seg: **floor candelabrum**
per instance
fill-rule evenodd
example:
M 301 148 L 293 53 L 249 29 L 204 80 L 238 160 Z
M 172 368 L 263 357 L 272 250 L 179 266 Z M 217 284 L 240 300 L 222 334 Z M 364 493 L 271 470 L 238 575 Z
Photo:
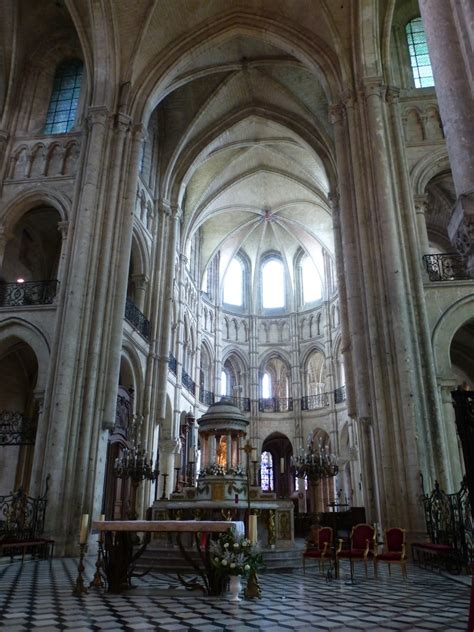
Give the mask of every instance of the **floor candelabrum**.
M 134 520 L 138 518 L 136 507 L 137 490 L 139 485 L 143 480 L 156 481 L 159 475 L 158 462 L 153 467 L 153 453 L 149 459 L 145 450 L 134 446 L 131 448 L 125 448 L 121 456 L 115 460 L 114 469 L 116 477 L 124 480 L 129 479 L 131 484 L 132 491 L 130 503 L 130 519 Z

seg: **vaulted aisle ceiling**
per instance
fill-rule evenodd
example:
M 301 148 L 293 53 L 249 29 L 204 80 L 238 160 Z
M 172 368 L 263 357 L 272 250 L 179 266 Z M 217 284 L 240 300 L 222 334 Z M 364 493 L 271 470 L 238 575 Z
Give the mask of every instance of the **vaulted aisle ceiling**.
M 162 182 L 183 209 L 183 249 L 196 230 L 201 229 L 201 248 L 203 267 L 220 251 L 221 279 L 233 255 L 242 249 L 250 259 L 254 274 L 261 254 L 270 251 L 281 251 L 291 275 L 295 255 L 302 249 L 312 257 L 322 276 L 322 248 L 333 254 L 332 220 L 328 200 L 330 185 L 328 171 L 333 169 L 331 157 L 332 136 L 326 95 L 315 75 L 277 48 L 241 36 L 215 51 L 215 64 L 211 65 L 212 51 L 207 51 L 209 62 L 204 73 L 188 69 L 182 85 L 167 96 L 159 106 Z

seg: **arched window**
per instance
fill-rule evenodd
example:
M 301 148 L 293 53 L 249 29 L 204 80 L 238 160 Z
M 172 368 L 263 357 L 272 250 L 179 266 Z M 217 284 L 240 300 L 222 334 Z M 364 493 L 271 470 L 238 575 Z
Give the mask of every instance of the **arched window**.
M 221 372 L 221 379 L 220 392 L 221 396 L 225 397 L 227 394 L 227 374 L 224 370 L 222 371 Z
M 305 256 L 302 261 L 301 265 L 303 293 L 303 300 L 304 304 L 310 303 L 315 301 L 321 299 L 321 282 L 319 274 L 313 262 L 309 256 Z
M 262 267 L 262 304 L 263 308 L 281 308 L 285 306 L 285 282 L 284 267 L 282 261 L 276 258 L 271 258 L 264 263 Z
M 227 269 L 224 280 L 224 284 L 223 301 L 229 305 L 242 306 L 243 302 L 243 268 L 242 264 L 235 256 L 231 261 Z
M 263 376 L 262 381 L 262 398 L 267 399 L 271 397 L 272 395 L 272 389 L 271 378 L 270 374 L 266 372 Z
M 405 28 L 413 76 L 416 88 L 429 87 L 434 86 L 434 82 L 429 55 L 427 41 L 421 18 L 415 18 L 406 24 Z
M 261 489 L 264 491 L 272 491 L 273 487 L 273 462 L 271 452 L 266 451 L 261 454 L 260 468 L 261 482 Z
M 83 64 L 80 60 L 74 59 L 61 62 L 57 67 L 54 79 L 53 88 L 45 125 L 43 132 L 46 134 L 54 134 L 65 133 L 71 130 L 75 121 L 78 106 L 81 82 L 83 73 Z

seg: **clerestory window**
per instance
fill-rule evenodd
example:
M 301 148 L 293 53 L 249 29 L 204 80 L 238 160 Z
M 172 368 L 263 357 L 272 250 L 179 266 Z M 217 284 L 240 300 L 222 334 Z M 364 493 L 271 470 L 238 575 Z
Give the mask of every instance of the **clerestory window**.
M 410 57 L 411 64 L 414 81 L 416 88 L 430 87 L 434 86 L 434 80 L 429 55 L 427 41 L 421 18 L 415 18 L 406 24 L 405 28 Z
M 62 61 L 57 67 L 53 84 L 53 89 L 46 118 L 46 122 L 43 132 L 46 134 L 56 134 L 65 133 L 71 130 L 75 122 L 79 100 L 81 83 L 83 72 L 83 63 L 77 59 Z
M 285 278 L 283 262 L 279 259 L 272 257 L 263 263 L 262 268 L 262 305 L 264 309 L 272 309 L 285 307 Z
M 223 301 L 227 304 L 241 307 L 243 304 L 243 279 L 244 271 L 242 263 L 235 256 L 231 261 L 227 269 L 224 279 Z

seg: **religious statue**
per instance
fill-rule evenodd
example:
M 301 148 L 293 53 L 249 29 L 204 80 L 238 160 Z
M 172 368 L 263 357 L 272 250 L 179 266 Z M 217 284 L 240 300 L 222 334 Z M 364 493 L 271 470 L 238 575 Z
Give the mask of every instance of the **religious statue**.
M 217 445 L 216 452 L 216 461 L 217 465 L 219 465 L 223 467 L 227 467 L 227 444 L 225 436 L 221 436 Z

